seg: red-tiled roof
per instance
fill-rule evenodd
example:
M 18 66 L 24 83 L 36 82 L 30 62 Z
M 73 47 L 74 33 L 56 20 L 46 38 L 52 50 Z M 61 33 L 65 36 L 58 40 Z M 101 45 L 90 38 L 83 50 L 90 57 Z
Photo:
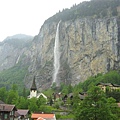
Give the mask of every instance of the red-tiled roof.
M 40 118 L 38 117 L 45 118 L 54 118 L 56 116 L 53 114 L 39 114 L 33 113 L 31 117 L 32 118 Z
M 13 109 L 17 110 L 15 106 L 15 105 L 4 104 L 0 104 L 0 111 L 8 111 L 9 112 L 13 110 Z

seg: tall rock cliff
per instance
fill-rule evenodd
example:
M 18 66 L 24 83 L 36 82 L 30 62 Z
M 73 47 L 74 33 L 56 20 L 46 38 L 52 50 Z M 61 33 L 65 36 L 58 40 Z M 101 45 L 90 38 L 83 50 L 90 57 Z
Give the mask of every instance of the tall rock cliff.
M 34 37 L 34 39 L 28 44 L 22 44 L 21 39 L 19 42 L 21 46 L 19 46 L 18 41 L 16 44 L 16 39 L 7 41 L 0 43 L 0 71 L 4 71 L 2 70 L 7 69 L 19 64 L 18 69 L 24 66 L 27 66 L 28 70 L 25 76 L 24 81 L 25 85 L 29 88 L 31 87 L 33 76 L 35 76 L 38 89 L 42 88 L 44 89 L 51 86 L 53 80 L 54 66 L 54 53 L 55 39 L 57 27 L 58 22 L 61 20 L 59 27 L 59 36 L 60 68 L 57 77 L 57 82 L 58 86 L 61 82 L 74 85 L 79 83 L 85 81 L 88 77 L 97 75 L 99 73 L 105 73 L 112 69 L 120 69 L 120 0 L 90 0 L 92 1 L 87 1 L 77 5 L 75 5 L 69 9 L 64 9 L 61 13 L 60 11 L 51 17 L 46 20 L 42 26 L 38 35 Z M 0 80 L 4 80 L 0 75 Z
M 82 82 L 88 78 L 88 77 L 96 75 L 99 73 L 105 73 L 112 69 L 118 69 L 120 66 L 120 23 L 119 18 L 115 17 L 111 17 L 113 18 L 96 19 L 86 18 L 82 19 L 78 19 L 66 21 L 62 21 L 60 24 L 59 31 L 59 39 L 60 45 L 59 43 L 60 55 L 60 68 L 58 76 L 58 80 L 60 84 L 60 82 L 70 83 L 73 85 L 77 84 L 80 82 Z M 32 63 L 29 67 L 28 72 L 25 78 L 26 83 L 30 83 L 28 82 L 31 81 L 31 76 L 35 75 L 36 77 L 37 85 L 40 89 L 42 85 L 42 87 L 45 88 L 49 86 L 47 85 L 51 85 L 53 78 L 52 79 L 54 69 L 53 64 L 55 36 L 57 25 L 58 22 L 45 22 L 43 26 L 42 26 L 38 35 L 33 42 L 33 47 L 31 48 L 34 48 L 32 55 L 33 53 Z M 25 84 L 29 87 L 30 84 Z
M 22 61 L 21 64 L 22 62 L 21 66 L 26 64 L 27 66 L 28 62 L 28 61 L 30 57 L 30 53 L 28 56 L 28 53 L 25 53 L 28 51 L 30 42 L 32 41 L 33 37 L 31 36 L 26 35 L 22 34 L 18 34 L 10 37 L 7 37 L 4 41 L 0 43 L 0 71 L 2 71 L 10 68 L 14 66 L 20 62 L 21 61 Z

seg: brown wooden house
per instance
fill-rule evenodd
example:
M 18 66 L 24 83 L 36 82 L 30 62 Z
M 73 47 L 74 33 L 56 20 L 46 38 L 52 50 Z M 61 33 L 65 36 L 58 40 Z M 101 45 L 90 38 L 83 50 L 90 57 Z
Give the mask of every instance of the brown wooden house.
M 0 104 L 0 120 L 14 120 L 15 114 L 16 109 L 17 110 L 15 106 L 15 105 L 4 104 Z
M 54 102 L 56 100 L 62 99 L 62 93 L 55 93 L 51 94 L 53 95 Z

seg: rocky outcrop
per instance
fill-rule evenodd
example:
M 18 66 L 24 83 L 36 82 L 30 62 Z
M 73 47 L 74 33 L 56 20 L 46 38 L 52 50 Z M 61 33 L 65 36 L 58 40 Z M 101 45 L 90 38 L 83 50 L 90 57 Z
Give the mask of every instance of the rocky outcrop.
M 77 84 L 86 80 L 88 77 L 96 75 L 99 73 L 105 73 L 112 69 L 119 69 L 120 65 L 120 23 L 119 18 L 115 17 L 111 18 L 97 19 L 86 18 L 82 19 L 78 18 L 74 20 L 65 21 L 61 21 L 59 28 L 59 39 L 60 45 L 59 43 L 60 55 L 60 68 L 58 76 L 59 85 L 62 81 L 67 84 L 71 83 L 73 85 Z M 27 44 L 23 46 L 15 47 L 15 44 L 10 44 L 12 43 L 8 41 L 0 44 L 0 71 L 10 68 L 16 65 L 16 64 L 20 64 L 24 66 L 27 65 L 28 67 L 28 71 L 25 77 L 24 81 L 26 86 L 30 89 L 34 75 L 36 79 L 37 88 L 44 89 L 50 87 L 52 83 L 53 79 L 53 73 L 54 69 L 53 65 L 54 59 L 54 47 L 56 30 L 58 22 L 45 22 L 41 28 L 39 34 L 35 36 L 33 40 L 29 45 Z
M 15 36 L 7 37 L 2 43 L 1 41 L 0 48 L 0 71 L 8 69 L 14 66 L 20 62 L 21 66 L 23 65 L 27 65 L 29 64 L 29 60 L 31 59 L 29 59 L 31 55 L 30 56 L 30 52 L 31 51 L 27 52 L 29 48 L 30 40 L 31 42 L 33 38 L 34 37 L 21 34 L 17 34 L 19 35 L 13 35 Z
M 60 46 L 59 44 L 60 50 L 60 64 L 61 62 L 58 78 L 59 82 L 71 83 L 73 85 L 77 84 L 80 82 L 82 82 L 88 78 L 88 77 L 96 75 L 99 73 L 105 73 L 112 69 L 118 69 L 120 65 L 120 57 L 119 59 L 120 53 L 120 40 L 119 19 L 116 17 L 112 17 L 114 18 L 94 19 L 86 18 L 82 19 L 78 19 L 67 21 L 62 22 L 61 21 L 59 30 L 60 38 L 59 36 Z M 51 85 L 52 81 L 53 71 L 54 70 L 53 65 L 53 56 L 55 37 L 56 30 L 57 24 L 56 22 L 51 22 L 47 23 L 44 23 L 44 24 L 41 28 L 39 33 L 35 40 L 32 48 L 34 49 L 32 53 L 33 54 L 32 63 L 29 67 L 29 71 L 25 79 L 25 80 L 27 84 L 31 80 L 31 76 L 36 75 L 37 86 L 41 88 L 41 86 L 46 89 L 46 86 Z M 30 84 L 26 85 L 29 87 Z

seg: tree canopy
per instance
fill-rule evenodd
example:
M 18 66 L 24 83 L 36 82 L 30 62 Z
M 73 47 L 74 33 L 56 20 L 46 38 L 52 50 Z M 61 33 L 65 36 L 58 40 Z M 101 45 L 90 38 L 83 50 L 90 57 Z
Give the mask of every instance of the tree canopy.
M 118 120 L 118 114 L 117 114 L 119 109 L 118 109 L 115 99 L 111 98 L 109 98 L 107 99 L 104 92 L 102 91 L 101 90 L 99 87 L 96 86 L 92 88 L 88 91 L 88 96 L 82 101 L 81 102 L 81 103 L 77 105 L 74 112 L 75 114 L 76 120 Z

